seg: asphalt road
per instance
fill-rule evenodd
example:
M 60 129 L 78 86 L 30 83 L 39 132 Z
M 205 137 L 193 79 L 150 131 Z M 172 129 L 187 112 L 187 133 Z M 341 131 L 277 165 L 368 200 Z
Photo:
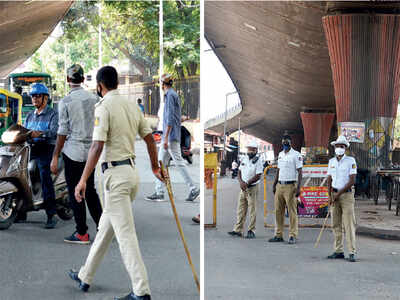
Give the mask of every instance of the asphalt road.
M 238 181 L 227 178 L 219 179 L 217 229 L 205 229 L 205 299 L 209 300 L 220 299 L 228 300 L 243 299 L 294 299 L 298 300 L 307 299 L 329 300 L 346 299 L 352 300 L 363 299 L 400 299 L 400 280 L 399 276 L 400 256 L 400 243 L 395 241 L 387 241 L 357 236 L 359 262 L 353 263 L 342 260 L 331 261 L 324 258 L 332 252 L 333 235 L 330 230 L 325 231 L 318 248 L 314 249 L 314 244 L 319 233 L 319 229 L 299 229 L 299 242 L 295 245 L 289 245 L 285 243 L 268 243 L 267 240 L 275 234 L 272 228 L 263 228 L 263 212 L 262 207 L 263 193 L 260 185 L 258 206 L 256 239 L 252 240 L 231 237 L 226 233 L 232 230 L 236 215 L 236 206 L 239 189 Z M 206 221 L 210 219 L 211 191 L 206 190 Z M 271 191 L 268 191 L 268 209 L 273 208 Z M 314 220 L 307 220 L 301 219 L 299 223 L 321 222 Z M 268 224 L 273 224 L 273 216 L 268 216 Z M 284 234 L 287 241 L 287 227 Z
M 71 234 L 75 228 L 74 221 L 60 221 L 54 230 L 46 230 L 42 228 L 46 217 L 44 211 L 29 213 L 27 224 L 13 224 L 10 229 L 0 232 L 0 300 L 40 299 L 47 300 L 83 300 L 109 300 L 116 296 L 121 296 L 131 292 L 130 281 L 121 259 L 118 244 L 114 240 L 99 269 L 88 293 L 82 293 L 66 274 L 67 270 L 72 267 L 78 269 L 84 262 L 89 250 L 89 246 L 67 244 L 63 242 L 64 237 Z M 138 142 L 136 150 L 137 156 L 136 161 L 142 183 L 137 197 L 133 205 L 134 216 L 140 247 L 148 273 L 152 292 L 152 299 L 200 299 L 198 294 L 177 229 L 169 202 L 159 203 L 152 203 L 144 200 L 144 196 L 153 193 L 154 183 L 149 161 L 146 155 L 144 142 Z M 183 229 L 197 272 L 199 272 L 200 243 L 199 238 L 199 225 L 192 225 L 191 217 L 199 212 L 199 198 L 193 203 L 184 202 L 188 192 L 177 170 L 172 166 L 170 171 L 177 209 Z M 199 181 L 199 157 L 195 156 L 194 164 L 188 168 L 196 183 Z M 93 240 L 95 233 L 94 222 L 88 216 L 89 234 Z

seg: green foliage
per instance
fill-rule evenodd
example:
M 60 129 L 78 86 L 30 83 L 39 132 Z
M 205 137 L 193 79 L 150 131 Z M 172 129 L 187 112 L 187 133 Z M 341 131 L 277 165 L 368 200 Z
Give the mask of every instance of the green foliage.
M 158 75 L 159 49 L 159 1 L 75 1 L 61 23 L 63 34 L 60 38 L 49 38 L 32 57 L 30 61 L 30 70 L 35 71 L 42 71 L 51 74 L 58 88 L 55 94 L 62 97 L 67 91 L 65 81 L 65 68 L 74 63 L 80 63 L 86 72 L 98 68 L 99 48 L 98 50 L 99 25 L 101 25 L 102 42 L 102 65 L 108 64 L 114 59 L 119 60 L 128 59 L 131 67 L 138 69 L 148 81 L 153 77 Z M 195 75 L 199 75 L 200 47 L 200 1 L 179 1 L 163 1 L 164 25 L 164 72 L 172 73 L 179 78 Z
M 394 138 L 395 139 L 399 141 L 400 141 L 400 116 L 398 112 L 395 121 Z
M 107 1 L 97 2 L 79 1 L 74 3 L 63 22 L 63 26 L 67 39 L 74 39 L 80 35 L 85 35 L 87 39 L 90 30 L 98 30 L 98 25 L 101 24 L 105 43 L 112 49 L 129 59 L 130 63 L 141 71 L 144 76 L 156 76 L 159 58 L 159 1 Z M 180 78 L 199 74 L 200 48 L 200 1 L 163 1 L 164 21 L 164 45 L 165 53 L 164 57 L 165 67 L 164 71 L 173 73 Z

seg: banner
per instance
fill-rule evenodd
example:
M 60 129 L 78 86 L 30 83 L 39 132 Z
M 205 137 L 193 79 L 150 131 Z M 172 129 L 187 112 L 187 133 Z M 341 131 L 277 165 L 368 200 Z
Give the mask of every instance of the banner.
M 340 123 L 339 124 L 339 133 L 340 135 L 344 135 L 349 142 L 363 143 L 364 141 L 365 127 L 365 123 L 363 122 L 342 122 Z
M 301 187 L 301 191 L 300 198 L 303 203 L 305 207 L 304 208 L 298 207 L 298 215 L 302 217 L 309 217 L 322 218 L 326 217 L 328 210 L 328 191 L 327 187 L 317 187 Z
M 302 176 L 305 178 L 311 177 L 312 178 L 322 178 L 327 176 L 327 173 L 328 165 L 321 165 L 319 166 L 311 166 L 313 167 L 304 166 L 302 169 Z

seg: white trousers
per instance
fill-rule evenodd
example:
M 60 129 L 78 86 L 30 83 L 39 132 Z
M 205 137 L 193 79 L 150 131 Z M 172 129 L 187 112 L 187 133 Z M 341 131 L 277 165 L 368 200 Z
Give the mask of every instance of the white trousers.
M 169 149 L 165 150 L 162 142 L 159 148 L 158 156 L 158 160 L 163 162 L 163 166 L 167 166 L 170 158 L 171 157 L 175 163 L 185 182 L 185 184 L 189 186 L 190 191 L 194 190 L 196 187 L 194 184 L 192 179 L 189 174 L 188 169 L 185 162 L 182 157 L 181 152 L 180 143 L 175 141 L 168 143 L 168 148 Z M 160 181 L 156 179 L 156 194 L 164 194 L 165 189 L 165 185 Z
M 136 295 L 141 296 L 148 294 L 150 295 L 150 291 L 147 273 L 140 251 L 136 233 L 132 210 L 132 202 L 137 194 L 139 179 L 138 174 L 136 169 L 128 164 L 110 168 L 103 173 L 100 181 L 103 187 L 102 203 L 103 201 L 103 212 L 99 222 L 98 231 L 84 266 L 82 266 L 78 275 L 81 280 L 88 284 L 92 283 L 95 273 L 110 245 L 114 236 L 116 237 L 120 250 L 123 262 L 130 277 L 133 291 Z

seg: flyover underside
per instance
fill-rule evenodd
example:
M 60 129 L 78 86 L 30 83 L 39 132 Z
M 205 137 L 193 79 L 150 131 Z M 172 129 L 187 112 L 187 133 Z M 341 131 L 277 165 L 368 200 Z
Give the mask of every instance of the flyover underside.
M 49 36 L 57 24 L 67 12 L 73 1 L 0 1 L 0 35 L 1 39 L 0 48 L 0 78 L 7 76 L 10 72 L 32 55 Z
M 273 143 L 279 140 L 285 129 L 297 134 L 303 131 L 300 115 L 300 111 L 310 107 L 325 110 L 334 110 L 335 102 L 328 51 L 321 20 L 325 13 L 325 2 L 217 2 L 205 1 L 205 33 L 208 40 L 217 48 L 215 52 L 227 70 L 239 91 L 243 107 L 241 115 L 241 127 L 245 128 L 246 132 Z M 228 124 L 228 129 L 233 130 L 237 128 L 237 120 L 231 120 Z
M 205 1 L 205 34 L 238 89 L 242 102 L 243 110 L 240 116 L 241 126 L 246 132 L 273 143 L 278 143 L 282 134 L 286 129 L 295 134 L 304 133 L 299 112 L 335 112 L 341 108 L 340 114 L 346 113 L 345 107 L 337 104 L 344 99 L 335 97 L 330 58 L 322 20 L 324 16 L 350 13 L 372 15 L 377 13 L 386 14 L 399 14 L 399 1 L 377 2 L 333 2 L 217 2 Z M 234 119 L 228 122 L 228 130 L 233 131 L 238 128 L 238 120 Z M 394 104 L 388 100 L 391 104 L 390 114 L 395 114 Z M 222 125 L 213 129 L 221 132 Z M 365 65 L 369 63 L 367 58 L 363 57 Z M 360 105 L 355 101 L 348 101 L 354 105 Z M 346 121 L 360 121 L 351 118 Z M 360 89 L 351 91 L 360 93 Z M 357 35 L 353 38 L 357 42 Z M 368 76 L 374 76 L 371 72 Z

